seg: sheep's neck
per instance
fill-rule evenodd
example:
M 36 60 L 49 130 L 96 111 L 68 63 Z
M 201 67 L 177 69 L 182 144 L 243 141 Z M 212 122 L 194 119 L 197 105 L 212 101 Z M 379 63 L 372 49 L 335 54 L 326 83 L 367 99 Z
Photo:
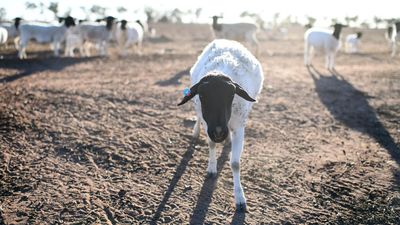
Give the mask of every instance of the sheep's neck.
M 332 35 L 338 40 L 339 40 L 340 34 L 341 33 L 341 29 L 335 29 Z
M 221 24 L 218 24 L 214 22 L 212 25 L 213 29 L 217 31 L 221 31 L 222 29 L 222 28 Z

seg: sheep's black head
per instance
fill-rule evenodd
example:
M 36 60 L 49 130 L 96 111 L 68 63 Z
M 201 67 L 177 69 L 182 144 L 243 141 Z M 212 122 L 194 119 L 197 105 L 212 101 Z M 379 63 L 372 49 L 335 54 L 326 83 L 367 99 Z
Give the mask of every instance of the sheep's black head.
M 357 32 L 356 34 L 358 39 L 360 39 L 362 36 L 362 32 Z
M 334 31 L 332 35 L 337 39 L 339 40 L 340 35 L 342 28 L 347 27 L 349 26 L 341 24 L 339 23 L 337 23 L 333 25 L 334 29 Z
M 122 20 L 120 21 L 121 25 L 121 29 L 123 30 L 126 30 L 127 20 Z
M 114 22 L 116 18 L 112 17 L 113 16 L 109 16 L 103 19 L 106 21 L 106 27 L 108 30 L 112 30 Z
M 218 19 L 220 18 L 224 18 L 221 16 L 214 16 L 210 18 L 214 19 L 213 20 L 212 26 L 214 30 L 219 31 L 223 30 L 222 29 L 222 28 L 221 24 L 218 24 Z
M 20 21 L 23 19 L 19 17 L 17 17 L 13 19 L 14 21 L 14 25 L 17 30 L 20 24 Z
M 65 22 L 64 23 L 64 25 L 67 27 L 75 26 L 75 19 L 73 17 L 69 16 L 65 17 L 58 17 L 59 23 Z
M 231 116 L 232 102 L 235 94 L 236 94 L 248 101 L 254 102 L 255 100 L 249 96 L 247 92 L 238 84 L 233 81 L 228 77 L 220 74 L 210 74 L 201 79 L 197 84 L 193 85 L 190 89 L 190 93 L 184 97 L 178 106 L 184 104 L 198 94 L 200 99 L 203 118 L 206 122 L 208 128 L 207 133 L 211 140 L 215 142 L 222 142 L 229 135 L 228 124 Z
M 75 23 L 75 19 L 73 17 L 69 16 L 68 15 L 65 19 L 65 26 L 68 27 L 77 25 Z

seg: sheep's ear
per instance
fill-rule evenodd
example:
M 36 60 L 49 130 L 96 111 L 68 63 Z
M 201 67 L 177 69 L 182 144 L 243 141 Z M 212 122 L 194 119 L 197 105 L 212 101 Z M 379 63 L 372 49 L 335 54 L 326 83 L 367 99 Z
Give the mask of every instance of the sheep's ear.
M 194 85 L 190 88 L 190 93 L 188 95 L 184 96 L 184 97 L 180 103 L 177 105 L 179 106 L 184 104 L 191 99 L 196 95 L 197 95 L 198 91 L 198 87 L 200 83 L 200 82 Z
M 249 96 L 249 94 L 238 84 L 234 82 L 233 82 L 236 88 L 235 89 L 235 93 L 244 99 L 251 102 L 255 102 L 256 100 Z

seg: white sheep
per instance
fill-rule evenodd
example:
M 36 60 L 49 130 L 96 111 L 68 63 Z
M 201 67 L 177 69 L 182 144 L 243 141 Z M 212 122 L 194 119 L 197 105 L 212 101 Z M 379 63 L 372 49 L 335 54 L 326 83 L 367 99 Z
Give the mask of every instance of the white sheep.
M 388 43 L 389 49 L 392 50 L 392 37 L 393 29 L 393 25 L 390 24 L 387 28 L 385 33 L 384 36 Z
M 89 22 L 85 22 L 77 26 L 80 32 L 78 32 L 82 39 L 84 43 L 88 42 L 94 44 L 98 49 L 99 54 L 105 56 L 103 55 L 108 55 L 108 44 L 115 34 L 115 18 L 110 16 L 103 19 L 106 23 L 105 24 Z M 85 45 L 86 52 L 85 55 L 90 57 L 89 49 L 87 48 L 91 45 Z
M 255 50 L 255 55 L 258 56 L 259 52 L 259 43 L 257 39 L 256 35 L 259 30 L 258 25 L 253 23 L 243 23 L 221 24 L 218 23 L 218 19 L 223 17 L 213 16 L 212 30 L 213 38 L 216 39 L 228 39 L 243 42 L 249 43 Z
M 132 22 L 128 23 L 125 19 L 120 21 L 120 27 L 119 25 L 116 29 L 116 34 L 115 34 L 119 49 L 121 55 L 126 55 L 128 50 L 133 44 L 137 44 L 139 51 L 139 53 L 142 45 L 144 32 L 144 28 L 142 24 L 137 21 L 132 23 Z
M 6 29 L 2 27 L 0 27 L 0 45 L 6 44 L 8 38 L 8 34 L 7 29 Z
M 73 57 L 75 56 L 74 52 L 75 48 L 79 50 L 81 56 L 86 56 L 87 58 L 90 54 L 89 51 L 89 47 L 85 46 L 84 40 L 80 34 L 80 30 L 77 26 L 67 30 L 66 34 L 65 43 L 65 50 L 64 55 L 69 57 Z
M 393 58 L 396 54 L 396 51 L 398 46 L 400 43 L 400 21 L 398 21 L 393 24 L 391 40 L 392 53 L 391 55 Z
M 18 29 L 22 19 L 18 17 L 17 17 L 12 20 L 15 22 L 5 22 L 0 24 L 0 27 L 2 27 L 6 29 L 8 34 L 8 38 L 7 42 L 13 42 L 14 45 L 17 50 L 18 48 L 18 44 L 19 38 L 18 40 L 19 33 Z
M 231 157 L 230 162 L 233 175 L 235 200 L 238 209 L 245 209 L 246 205 L 246 199 L 244 195 L 240 180 L 240 157 L 243 149 L 245 124 L 252 107 L 253 103 L 260 92 L 263 84 L 264 77 L 261 65 L 258 61 L 244 46 L 237 42 L 231 40 L 217 39 L 210 43 L 203 51 L 194 65 L 190 70 L 192 86 L 189 91 L 178 105 L 182 105 L 194 97 L 194 101 L 197 119 L 194 129 L 194 138 L 198 137 L 200 130 L 200 122 L 203 126 L 207 134 L 209 146 L 209 159 L 207 171 L 210 176 L 217 174 L 217 165 L 215 149 L 215 143 L 220 143 L 226 139 L 231 140 Z
M 354 34 L 350 34 L 346 36 L 345 49 L 346 52 L 349 53 L 357 53 L 360 44 L 360 40 L 362 36 L 362 32 L 358 32 Z
M 325 55 L 326 59 L 326 63 L 325 65 L 328 70 L 333 70 L 335 65 L 335 59 L 336 53 L 340 47 L 340 35 L 342 28 L 347 26 L 340 24 L 335 24 L 333 33 L 331 30 L 318 28 L 311 28 L 306 31 L 304 35 L 305 42 L 304 53 L 304 62 L 306 66 L 311 66 L 311 58 L 314 50 L 321 52 Z
M 40 23 L 27 23 L 19 25 L 20 36 L 18 54 L 20 59 L 27 58 L 26 52 L 26 48 L 30 40 L 34 40 L 40 43 L 51 43 L 54 51 L 54 55 L 57 56 L 59 55 L 59 51 L 61 44 L 65 39 L 65 35 L 68 28 L 75 25 L 74 19 L 69 16 L 61 20 L 65 20 L 64 25 L 52 25 Z

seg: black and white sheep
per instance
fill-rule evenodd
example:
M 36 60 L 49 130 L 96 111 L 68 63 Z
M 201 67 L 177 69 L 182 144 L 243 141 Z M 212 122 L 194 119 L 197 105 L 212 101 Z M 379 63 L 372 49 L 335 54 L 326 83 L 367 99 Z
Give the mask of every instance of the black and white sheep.
M 259 43 L 256 35 L 259 30 L 258 25 L 253 23 L 238 23 L 224 24 L 218 23 L 218 19 L 223 17 L 217 16 L 213 16 L 212 19 L 213 20 L 212 25 L 212 30 L 213 38 L 220 39 L 228 39 L 243 42 L 250 44 L 252 48 L 255 48 L 255 55 L 257 56 L 259 53 Z
M 304 53 L 304 63 L 307 67 L 311 65 L 311 58 L 314 50 L 325 54 L 326 59 L 326 63 L 325 65 L 328 70 L 333 70 L 335 65 L 335 57 L 337 52 L 340 47 L 340 34 L 343 27 L 348 27 L 345 25 L 339 24 L 335 24 L 333 33 L 330 29 L 311 28 L 306 31 L 304 35 L 305 42 Z
M 359 46 L 361 41 L 360 40 L 362 36 L 362 32 L 358 32 L 354 34 L 350 34 L 346 36 L 345 49 L 346 52 L 349 53 L 357 53 L 359 50 Z
M 140 21 L 133 22 L 129 22 L 125 20 L 121 20 L 120 25 L 116 28 L 116 32 L 115 34 L 117 42 L 119 47 L 119 51 L 121 55 L 126 55 L 128 50 L 133 44 L 137 44 L 138 50 L 140 52 L 143 40 L 144 30 L 145 29 L 143 25 Z
M 77 34 L 80 36 L 81 40 L 78 39 L 73 42 L 77 42 L 81 41 L 84 45 L 85 53 L 83 54 L 90 57 L 90 44 L 85 44 L 88 42 L 96 46 L 100 55 L 108 55 L 108 45 L 111 39 L 113 39 L 115 34 L 115 30 L 116 18 L 112 17 L 113 16 L 109 16 L 105 18 L 98 21 L 100 22 L 105 20 L 105 24 L 99 23 L 88 22 L 84 22 L 78 25 L 77 28 L 78 29 Z
M 197 119 L 194 129 L 194 137 L 198 137 L 200 130 L 200 122 L 203 126 L 207 134 L 209 146 L 209 159 L 207 171 L 210 176 L 217 173 L 217 165 L 215 149 L 215 144 L 223 141 L 228 137 L 231 141 L 231 157 L 230 162 L 233 175 L 235 200 L 238 209 L 245 209 L 246 205 L 246 199 L 244 195 L 240 180 L 240 157 L 243 149 L 246 121 L 257 96 L 261 91 L 264 77 L 261 65 L 258 61 L 244 46 L 237 42 L 231 40 L 217 39 L 212 42 L 205 48 L 192 68 L 190 72 L 192 86 L 189 92 L 178 105 L 182 105 L 194 97 L 195 111 L 196 109 Z
M 27 58 L 26 52 L 26 48 L 30 40 L 34 40 L 39 43 L 51 43 L 54 51 L 54 55 L 57 56 L 59 55 L 59 51 L 61 44 L 65 39 L 65 35 L 68 28 L 75 26 L 75 20 L 69 16 L 60 20 L 60 21 L 64 21 L 64 25 L 55 25 L 39 23 L 24 23 L 19 26 L 20 36 L 19 44 L 18 53 L 20 59 Z
M 393 24 L 391 39 L 391 43 L 392 51 L 391 55 L 393 58 L 396 54 L 397 48 L 400 43 L 400 21 L 398 21 Z
M 19 38 L 18 40 L 19 33 L 18 29 L 20 24 L 22 20 L 22 18 L 17 17 L 13 19 L 13 22 L 5 22 L 0 24 L 0 27 L 2 27 L 6 29 L 7 31 L 7 43 L 12 42 L 15 46 L 16 49 L 18 49 L 18 44 Z

